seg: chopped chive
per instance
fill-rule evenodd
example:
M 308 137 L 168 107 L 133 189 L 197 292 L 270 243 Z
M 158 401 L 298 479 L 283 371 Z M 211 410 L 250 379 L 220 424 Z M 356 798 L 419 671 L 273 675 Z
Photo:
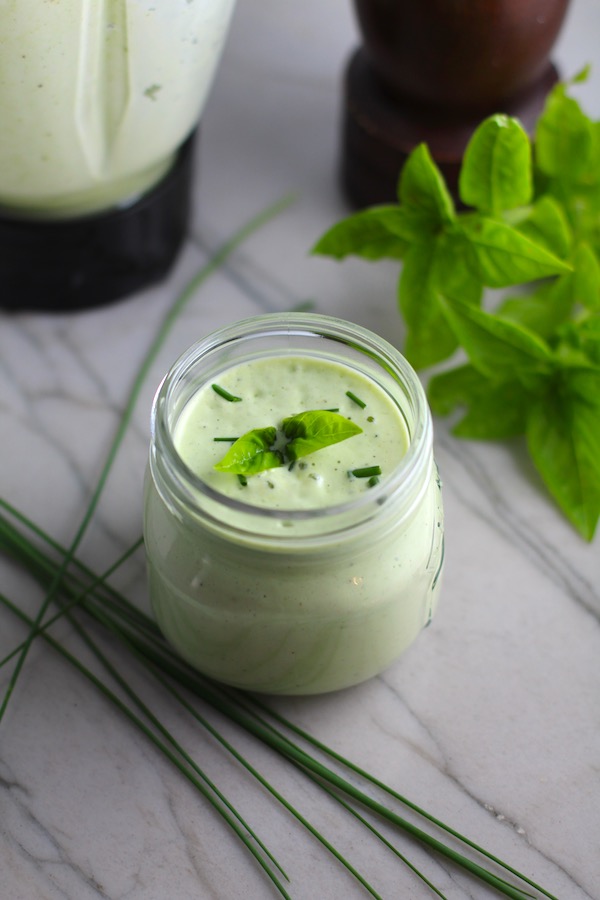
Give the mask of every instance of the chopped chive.
M 245 476 L 241 474 L 238 474 L 237 477 L 240 484 L 240 485 L 244 487 L 247 486 L 247 480 Z
M 376 486 L 379 482 L 379 477 L 376 475 L 374 475 L 369 478 L 368 485 L 368 487 L 372 487 Z
M 323 410 L 326 412 L 332 412 L 334 413 L 339 412 L 339 407 L 337 408 L 331 408 Z
M 212 384 L 212 389 L 220 396 L 224 399 L 230 402 L 241 402 L 242 398 L 234 395 L 229 392 L 217 384 Z
M 369 478 L 378 476 L 382 474 L 381 469 L 379 465 L 364 467 L 350 470 L 350 474 L 358 478 Z
M 355 403 L 362 409 L 366 408 L 366 403 L 358 397 L 351 391 L 347 391 L 346 396 Z
M 213 440 L 215 442 L 228 442 L 233 443 L 235 442 L 240 438 L 236 437 L 214 437 Z

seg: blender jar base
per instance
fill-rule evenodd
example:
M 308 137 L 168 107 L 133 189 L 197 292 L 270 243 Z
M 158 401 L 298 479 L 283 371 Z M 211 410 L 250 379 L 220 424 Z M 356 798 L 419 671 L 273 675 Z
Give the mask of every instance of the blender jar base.
M 195 138 L 193 134 L 181 148 L 171 169 L 158 185 L 129 206 L 103 213 L 64 221 L 32 221 L 0 217 L 0 307 L 14 311 L 68 312 L 110 303 L 155 283 L 165 277 L 175 260 L 182 244 L 189 220 Z

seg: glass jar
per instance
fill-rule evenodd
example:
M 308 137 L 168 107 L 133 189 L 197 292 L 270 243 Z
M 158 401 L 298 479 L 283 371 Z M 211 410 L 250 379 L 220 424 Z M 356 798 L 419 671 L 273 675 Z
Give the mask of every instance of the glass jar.
M 432 423 L 424 392 L 415 373 L 397 349 L 364 328 L 333 318 L 312 314 L 274 314 L 248 319 L 211 334 L 187 351 L 169 371 L 158 390 L 152 409 L 149 463 L 146 477 L 144 528 L 151 605 L 162 632 L 184 659 L 211 678 L 240 688 L 277 694 L 309 694 L 336 690 L 364 681 L 388 667 L 430 622 L 436 607 L 443 561 L 443 520 L 441 488 L 432 450 Z M 332 361 L 377 384 L 396 405 L 406 426 L 409 446 L 387 478 L 344 503 L 309 509 L 262 508 L 220 493 L 190 470 L 175 448 L 174 431 L 185 407 L 200 387 L 218 381 L 220 374 L 239 363 L 285 356 Z

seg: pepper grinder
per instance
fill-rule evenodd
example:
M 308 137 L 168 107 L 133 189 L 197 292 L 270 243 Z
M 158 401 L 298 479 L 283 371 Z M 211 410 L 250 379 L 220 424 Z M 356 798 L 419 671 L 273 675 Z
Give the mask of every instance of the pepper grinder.
M 518 117 L 530 134 L 559 73 L 548 58 L 566 15 L 570 0 L 352 0 L 363 44 L 353 52 L 345 72 L 341 172 L 342 187 L 354 208 L 395 201 L 399 172 L 411 149 L 425 141 L 448 182 L 450 190 L 456 195 L 459 169 L 465 148 L 476 126 L 489 115 L 503 113 Z

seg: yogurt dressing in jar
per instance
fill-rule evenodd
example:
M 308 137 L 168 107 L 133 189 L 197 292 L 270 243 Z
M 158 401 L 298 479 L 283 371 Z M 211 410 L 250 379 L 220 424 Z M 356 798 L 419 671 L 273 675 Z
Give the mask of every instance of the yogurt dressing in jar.
M 271 314 L 246 320 L 218 331 L 192 347 L 171 369 L 157 392 L 152 412 L 152 436 L 146 481 L 144 528 L 151 604 L 162 632 L 185 660 L 211 678 L 252 691 L 286 694 L 310 694 L 340 689 L 365 680 L 384 670 L 411 644 L 435 613 L 443 561 L 443 517 L 440 484 L 433 456 L 431 418 L 420 382 L 402 355 L 381 338 L 356 325 L 320 315 Z M 359 433 L 290 462 L 282 448 L 284 462 L 246 477 L 214 469 L 237 437 L 260 427 L 275 426 L 280 434 L 282 420 L 309 410 L 331 410 L 358 426 Z

